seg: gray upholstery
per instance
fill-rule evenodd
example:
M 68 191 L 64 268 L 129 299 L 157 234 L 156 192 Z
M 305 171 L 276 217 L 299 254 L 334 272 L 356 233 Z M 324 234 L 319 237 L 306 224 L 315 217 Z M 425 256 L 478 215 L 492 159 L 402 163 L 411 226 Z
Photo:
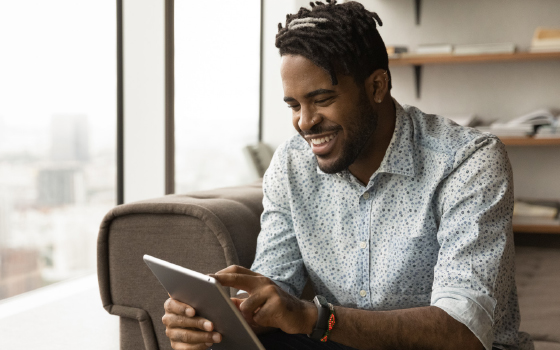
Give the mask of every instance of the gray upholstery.
M 98 242 L 98 275 L 101 296 L 104 308 L 110 313 L 120 317 L 120 341 L 122 350 L 140 350 L 171 349 L 161 318 L 164 314 L 163 305 L 168 296 L 142 260 L 144 253 L 205 273 L 215 272 L 232 264 L 238 264 L 249 267 L 254 257 L 262 207 L 262 190 L 260 182 L 251 185 L 197 192 L 186 195 L 175 195 L 118 206 L 108 213 L 101 224 Z M 517 256 L 519 293 L 522 312 L 522 328 L 538 339 L 537 350 L 560 350 L 560 278 L 554 269 L 560 262 L 558 249 L 547 249 L 528 247 L 519 247 Z
M 101 296 L 104 308 L 110 313 L 120 317 L 121 349 L 140 350 L 171 349 L 161 319 L 164 313 L 162 306 L 168 295 L 142 260 L 143 255 L 148 254 L 203 273 L 215 272 L 232 264 L 238 264 L 249 267 L 254 257 L 256 246 L 256 238 L 260 229 L 260 214 L 262 210 L 262 191 L 260 183 L 252 185 L 199 192 L 188 195 L 173 195 L 153 200 L 144 201 L 118 206 L 108 213 L 101 224 L 98 242 L 98 273 Z

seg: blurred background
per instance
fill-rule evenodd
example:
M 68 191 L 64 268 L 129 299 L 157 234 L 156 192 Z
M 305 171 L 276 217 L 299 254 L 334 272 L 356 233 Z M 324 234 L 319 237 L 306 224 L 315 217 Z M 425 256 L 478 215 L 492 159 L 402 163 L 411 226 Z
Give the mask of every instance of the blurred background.
M 142 0 L 135 2 L 158 11 L 137 10 L 131 0 L 44 0 L 16 1 L 0 0 L 0 223 L 0 300 L 9 298 L 59 282 L 95 275 L 97 234 L 102 217 L 117 204 L 164 195 L 245 184 L 257 180 L 265 169 L 275 148 L 294 133 L 290 110 L 285 107 L 279 71 L 280 58 L 274 43 L 277 24 L 309 2 L 300 0 L 242 0 L 238 1 Z M 443 115 L 464 124 L 498 134 L 506 144 L 514 172 L 517 211 L 516 232 L 560 235 L 558 216 L 560 195 L 560 139 L 556 130 L 560 108 L 560 40 L 554 33 L 560 29 L 560 2 L 556 0 L 421 0 L 363 0 L 364 7 L 379 14 L 384 24 L 379 30 L 391 54 L 392 94 L 399 103 L 417 106 L 424 112 Z M 173 114 L 165 114 L 164 87 L 165 39 L 163 5 L 173 3 Z M 124 140 L 119 138 L 118 61 L 118 4 L 124 4 Z M 173 153 L 163 152 L 164 130 L 145 122 L 151 118 L 163 126 L 164 115 L 172 116 Z M 143 101 L 134 93 L 151 88 L 159 89 L 160 97 Z M 155 42 L 149 51 L 136 54 L 130 47 Z M 133 141 L 157 153 L 153 162 L 151 155 L 127 143 Z M 156 25 L 153 35 L 134 34 L 133 23 L 149 32 Z M 539 29 L 552 30 L 548 41 L 542 42 Z M 143 102 L 158 107 L 153 110 L 133 109 Z M 173 168 L 163 162 L 166 154 L 172 154 Z M 155 79 L 138 74 L 157 70 Z M 130 60 L 144 59 L 135 71 Z M 163 174 L 172 171 L 165 191 Z

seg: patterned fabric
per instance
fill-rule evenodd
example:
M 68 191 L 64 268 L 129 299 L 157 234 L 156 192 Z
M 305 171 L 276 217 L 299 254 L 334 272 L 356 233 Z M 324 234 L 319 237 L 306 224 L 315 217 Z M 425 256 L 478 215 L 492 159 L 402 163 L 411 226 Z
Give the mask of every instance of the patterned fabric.
M 299 297 L 308 278 L 312 281 L 316 293 L 324 296 L 335 305 L 370 310 L 389 310 L 435 305 L 469 327 L 486 348 L 533 349 L 532 343 L 527 334 L 517 332 L 520 320 L 514 274 L 514 251 L 512 230 L 513 190 L 512 173 L 504 146 L 495 136 L 460 126 L 445 118 L 426 114 L 411 106 L 401 106 L 395 101 L 397 116 L 394 134 L 381 165 L 364 187 L 348 170 L 335 174 L 325 174 L 318 168 L 316 159 L 306 141 L 297 134 L 277 149 L 263 182 L 264 204 L 256 256 L 252 269 L 272 279 L 288 292 Z

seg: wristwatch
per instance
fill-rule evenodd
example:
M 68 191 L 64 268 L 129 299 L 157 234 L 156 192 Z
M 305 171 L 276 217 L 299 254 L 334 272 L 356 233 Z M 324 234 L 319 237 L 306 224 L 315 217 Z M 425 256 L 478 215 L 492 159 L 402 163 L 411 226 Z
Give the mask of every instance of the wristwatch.
M 330 315 L 330 309 L 327 302 L 326 298 L 320 295 L 316 295 L 313 301 L 317 308 L 318 314 L 317 321 L 315 326 L 311 334 L 308 334 L 308 337 L 312 339 L 319 340 L 322 338 L 328 329 L 328 323 Z

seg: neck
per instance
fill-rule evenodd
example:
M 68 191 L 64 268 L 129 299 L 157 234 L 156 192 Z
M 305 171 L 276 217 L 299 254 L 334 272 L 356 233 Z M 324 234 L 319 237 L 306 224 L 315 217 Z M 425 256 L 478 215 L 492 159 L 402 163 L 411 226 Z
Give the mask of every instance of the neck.
M 366 185 L 373 174 L 379 167 L 384 157 L 393 135 L 395 127 L 396 117 L 396 109 L 393 100 L 388 93 L 383 102 L 378 105 L 377 114 L 378 112 L 378 121 L 376 130 L 374 131 L 364 149 L 353 164 L 349 166 L 349 170 L 362 184 Z

